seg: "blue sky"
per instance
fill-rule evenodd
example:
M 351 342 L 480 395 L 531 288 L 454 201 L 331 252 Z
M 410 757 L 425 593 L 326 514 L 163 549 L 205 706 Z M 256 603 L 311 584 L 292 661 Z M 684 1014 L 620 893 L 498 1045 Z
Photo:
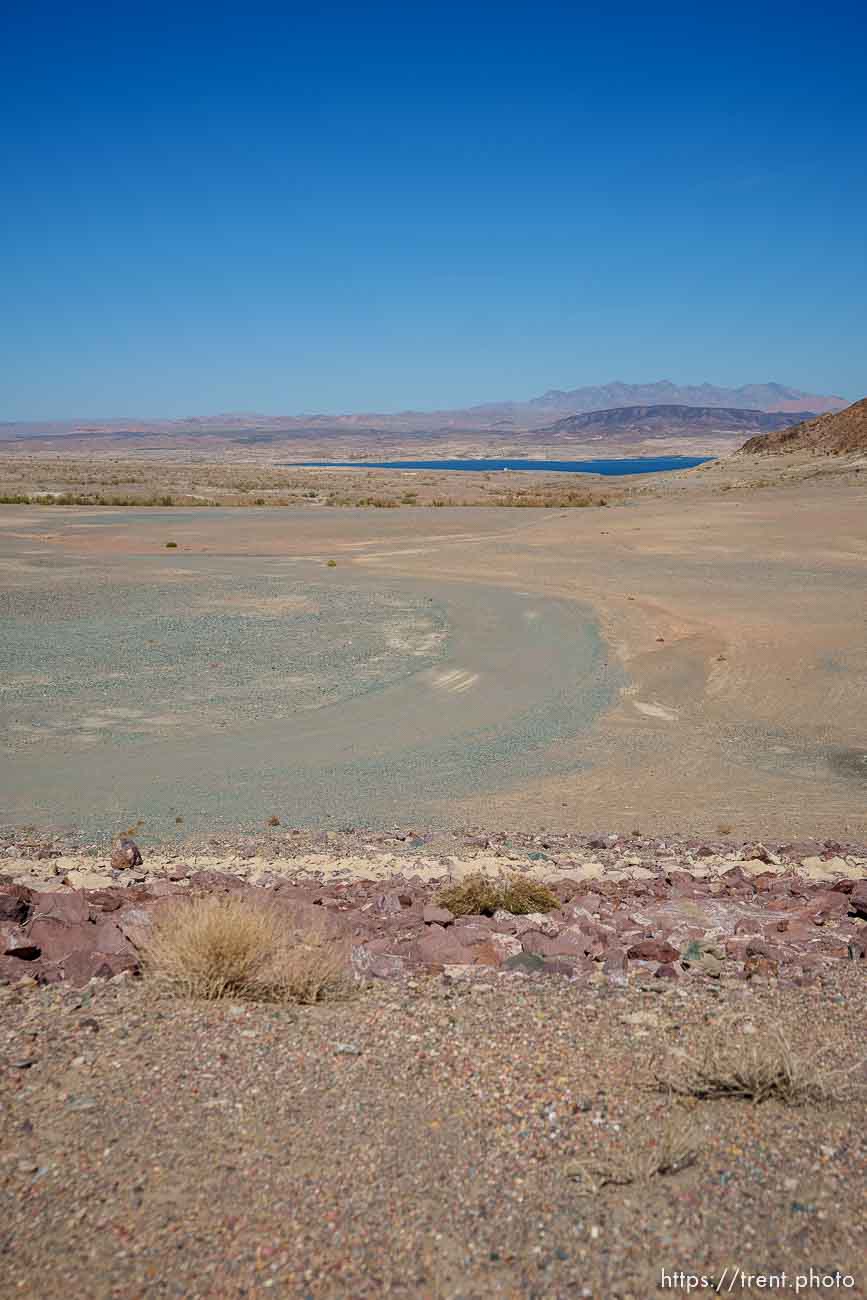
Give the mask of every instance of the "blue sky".
M 35 0 L 6 16 L 0 61 L 0 206 L 2 277 L 0 419 L 397 409 L 461 405 L 610 380 L 738 383 L 769 380 L 856 398 L 867 393 L 867 85 L 862 74 L 867 22 L 863 5 L 622 4 L 315 3 L 47 5 Z

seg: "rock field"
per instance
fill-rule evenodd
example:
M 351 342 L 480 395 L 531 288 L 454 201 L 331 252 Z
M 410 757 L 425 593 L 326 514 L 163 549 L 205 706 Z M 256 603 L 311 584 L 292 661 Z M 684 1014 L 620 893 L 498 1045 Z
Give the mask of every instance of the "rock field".
M 57 839 L 16 839 L 4 847 L 0 883 L 0 976 L 84 985 L 93 977 L 138 971 L 138 943 L 156 915 L 195 894 L 238 891 L 286 910 L 293 924 L 319 923 L 346 941 L 358 979 L 404 979 L 424 973 L 478 979 L 548 975 L 623 983 L 633 973 L 667 979 L 696 978 L 777 979 L 804 984 L 833 962 L 863 961 L 867 953 L 867 849 L 851 844 L 730 845 L 654 840 L 633 836 L 491 836 L 480 833 L 432 837 L 401 831 L 386 835 L 352 831 L 319 833 L 279 831 L 261 838 L 190 845 L 190 852 L 160 850 L 141 857 L 134 845 L 88 856 Z M 491 876 L 514 871 L 548 883 L 561 907 L 545 914 L 455 917 L 436 903 L 442 887 L 477 871 Z

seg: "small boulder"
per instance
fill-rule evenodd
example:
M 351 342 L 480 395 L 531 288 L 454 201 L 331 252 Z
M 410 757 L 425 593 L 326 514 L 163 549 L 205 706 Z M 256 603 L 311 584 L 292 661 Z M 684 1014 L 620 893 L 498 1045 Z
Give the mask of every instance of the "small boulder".
M 634 944 L 627 949 L 627 955 L 630 959 L 654 961 L 664 964 L 678 960 L 680 954 L 678 950 L 664 940 L 654 939 L 644 939 Z
M 423 910 L 423 922 L 427 925 L 437 924 L 444 927 L 451 925 L 455 919 L 453 913 L 447 909 L 431 904 L 427 904 Z
M 128 837 L 121 837 L 113 850 L 111 858 L 111 865 L 114 870 L 123 870 L 142 865 L 143 860 L 140 850 L 135 841 Z

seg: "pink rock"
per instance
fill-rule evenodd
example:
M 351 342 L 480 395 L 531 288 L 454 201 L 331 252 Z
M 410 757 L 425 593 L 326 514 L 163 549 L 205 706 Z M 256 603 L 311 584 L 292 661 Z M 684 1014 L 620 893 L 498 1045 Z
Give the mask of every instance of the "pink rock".
M 87 921 L 90 914 L 89 904 L 83 891 L 64 891 L 45 893 L 34 893 L 32 900 L 34 918 L 47 919 L 66 925 L 77 925 Z
M 455 919 L 453 914 L 447 909 L 431 904 L 429 904 L 424 907 L 422 915 L 424 923 L 428 925 L 437 924 L 445 927 L 451 924 Z
M 535 931 L 529 932 L 522 936 L 523 951 L 532 952 L 545 957 L 566 957 L 577 958 L 587 956 L 595 943 L 575 927 L 571 927 L 557 936 L 550 937 Z
M 87 927 L 92 931 L 92 942 L 94 950 L 103 954 L 126 954 L 130 956 L 135 956 L 135 950 L 116 924 L 110 921 L 102 921 L 101 923 Z
M 125 970 L 135 973 L 140 969 L 136 958 L 127 954 L 107 953 L 78 949 L 66 955 L 59 964 L 63 978 L 76 987 L 81 987 L 94 978 L 109 978 Z
M 180 889 L 167 880 L 163 880 L 154 882 L 148 886 L 148 892 L 153 897 L 164 897 L 182 894 L 186 894 L 186 890 Z
M 492 932 L 489 937 L 489 941 L 497 951 L 500 957 L 500 963 L 510 956 L 514 956 L 523 950 L 522 943 L 516 936 L 498 932 Z
M 44 960 L 48 962 L 57 962 L 73 951 L 79 949 L 90 951 L 94 949 L 94 934 L 96 927 L 89 924 L 88 920 L 76 925 L 69 925 L 59 920 L 49 919 L 34 919 L 27 928 L 29 940 L 38 947 Z
M 491 933 L 483 927 L 474 925 L 454 926 L 450 932 L 453 938 L 466 948 L 491 940 Z
M 466 964 L 468 956 L 468 949 L 452 936 L 452 931 L 441 930 L 437 927 L 429 927 L 427 933 L 414 942 L 413 949 L 414 956 L 420 961 L 428 965 Z
M 514 933 L 520 937 L 529 932 L 536 931 L 553 938 L 560 932 L 560 924 L 546 913 L 531 913 L 526 915 L 516 917 Z
M 472 957 L 473 964 L 491 967 L 500 967 L 507 957 L 499 947 L 489 939 L 484 942 L 478 944 L 469 950 Z

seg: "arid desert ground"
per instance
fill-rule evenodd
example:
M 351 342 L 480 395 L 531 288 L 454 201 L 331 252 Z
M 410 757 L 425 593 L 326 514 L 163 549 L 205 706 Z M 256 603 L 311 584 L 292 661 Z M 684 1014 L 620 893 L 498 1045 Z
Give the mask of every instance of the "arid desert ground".
M 5 506 L 0 514 L 2 574 L 4 747 L 0 821 L 98 832 L 138 822 L 145 838 L 264 823 L 269 815 L 296 825 L 403 824 L 716 832 L 766 836 L 867 834 L 867 744 L 863 706 L 867 666 L 867 486 L 859 474 L 786 474 L 723 462 L 698 471 L 635 481 L 605 509 L 366 508 L 126 509 Z
M 541 506 L 342 507 L 302 496 L 297 506 L 3 506 L 0 516 L 3 753 L 0 786 L 0 1125 L 0 1269 L 6 1293 L 41 1300 L 416 1298 L 423 1300 L 634 1300 L 695 1294 L 865 1296 L 863 1263 L 867 782 L 867 486 L 860 461 L 791 456 L 729 461 L 621 485 L 547 479 Z M 540 901 L 461 908 L 479 875 Z M 489 482 L 426 484 L 437 500 L 485 498 Z M 195 964 L 235 972 L 227 984 L 189 984 Z M 376 492 L 401 502 L 407 479 L 385 473 Z

